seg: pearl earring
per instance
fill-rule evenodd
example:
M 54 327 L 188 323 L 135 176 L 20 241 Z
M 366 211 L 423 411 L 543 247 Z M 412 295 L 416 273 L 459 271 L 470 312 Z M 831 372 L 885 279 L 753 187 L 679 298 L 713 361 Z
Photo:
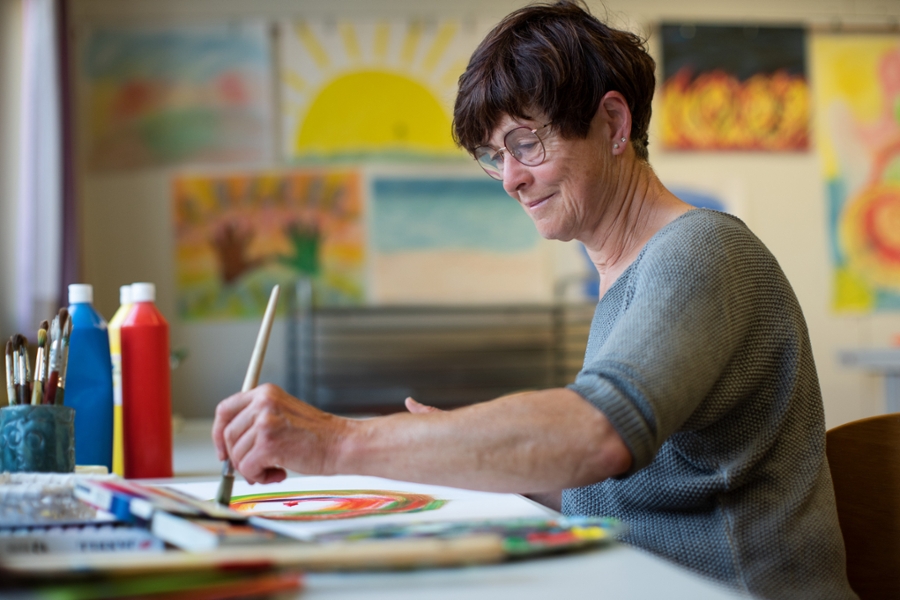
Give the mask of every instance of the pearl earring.
M 613 147 L 615 148 L 613 149 L 617 149 L 619 148 L 619 144 L 615 143 Z

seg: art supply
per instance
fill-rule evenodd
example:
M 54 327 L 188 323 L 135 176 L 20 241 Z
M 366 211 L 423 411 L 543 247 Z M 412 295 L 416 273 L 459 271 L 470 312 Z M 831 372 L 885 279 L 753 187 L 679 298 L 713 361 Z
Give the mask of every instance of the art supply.
M 42 327 L 38 332 L 38 345 L 36 354 L 35 371 L 31 400 L 31 405 L 39 405 L 43 403 L 43 383 L 46 378 L 46 362 L 45 358 L 47 342 L 47 333 L 46 329 Z
M 297 543 L 292 539 L 278 534 L 272 531 L 256 527 L 246 522 L 236 522 L 219 519 L 200 518 L 177 515 L 162 511 L 156 511 L 153 515 L 150 529 L 153 534 L 166 542 L 183 550 L 194 552 L 208 551 L 218 548 L 276 543 Z
M 56 553 L 162 552 L 165 548 L 163 541 L 144 528 L 114 522 L 104 523 L 93 523 L 36 525 L 13 527 L 0 527 L 0 555 L 40 555 Z
M 88 479 L 76 482 L 74 493 L 77 498 L 93 507 L 111 514 L 117 519 L 130 522 L 149 523 L 157 510 L 180 515 L 236 521 L 247 521 L 247 516 L 212 502 L 199 500 L 182 492 L 164 487 L 148 486 L 117 478 L 96 480 Z
M 93 307 L 93 287 L 88 284 L 71 284 L 68 289 L 69 295 L 69 305 L 68 310 L 71 327 L 66 383 L 65 404 L 75 409 L 75 441 L 76 463 L 88 465 L 103 465 L 112 471 L 113 433 L 113 386 L 109 339 L 106 322 Z
M 15 405 L 17 398 L 16 398 L 14 357 L 12 345 L 12 340 L 8 340 L 6 344 L 5 355 L 6 380 L 7 392 L 7 405 Z
M 279 286 L 275 285 L 271 291 L 269 300 L 260 328 L 242 388 L 242 392 L 246 392 L 256 387 L 265 354 L 277 304 L 279 293 Z M 227 507 L 230 503 L 234 481 L 234 469 L 230 459 L 226 458 L 223 462 L 222 478 L 216 496 L 216 502 Z
M 505 551 L 511 557 L 522 557 L 576 549 L 611 541 L 623 535 L 628 530 L 624 523 L 614 518 L 594 517 L 569 517 L 562 516 L 551 519 L 506 519 L 466 522 L 423 522 L 404 525 L 389 525 L 367 529 L 355 529 L 327 533 L 316 537 L 315 541 L 321 543 L 339 541 L 349 541 L 424 538 L 450 539 L 480 534 L 494 534 L 502 538 Z
M 178 569 L 173 572 L 165 570 L 134 575 L 115 573 L 115 578 L 95 577 L 77 572 L 55 573 L 52 578 L 38 577 L 25 573 L 2 573 L 16 578 L 14 582 L 26 586 L 22 589 L 4 588 L 12 597 L 23 600 L 36 599 L 95 600 L 99 598 L 123 598 L 169 600 L 219 600 L 257 598 L 280 598 L 283 592 L 296 592 L 302 587 L 303 579 L 302 574 L 296 570 L 272 569 L 261 569 L 251 563 L 244 567 L 227 567 L 220 569 L 203 565 L 188 570 Z M 136 561 L 147 558 L 147 554 L 125 555 Z M 176 557 L 183 553 L 169 552 L 160 554 Z M 110 556 L 105 555 L 96 557 L 100 561 Z M 42 562 L 29 557 L 32 562 Z
M 109 475 L 82 475 L 70 473 L 44 473 L 27 472 L 23 473 L 0 473 L 0 528 L 13 528 L 30 527 L 38 525 L 57 526 L 90 522 L 95 523 L 101 520 L 109 520 L 98 516 L 96 510 L 78 500 L 74 495 L 75 481 L 88 478 L 103 478 Z
M 249 517 L 251 523 L 299 540 L 309 541 L 325 533 L 353 528 L 368 529 L 384 525 L 403 525 L 420 522 L 468 522 L 515 518 L 545 519 L 557 516 L 554 512 L 518 495 L 475 491 L 366 476 L 341 476 L 290 477 L 281 482 L 262 485 L 251 485 L 245 481 L 235 482 L 231 508 Z M 200 499 L 213 499 L 216 491 L 216 482 L 171 483 L 166 487 Z
M 122 412 L 123 400 L 122 375 L 121 328 L 132 307 L 131 290 L 131 285 L 122 285 L 120 289 L 120 306 L 109 322 L 108 327 L 113 385 L 113 449 L 112 472 L 124 477 L 124 457 Z
M 71 407 L 50 405 L 41 405 L 33 406 L 26 402 L 22 404 L 0 408 L 0 472 L 73 472 L 75 468 L 74 429 L 74 411 Z
M 44 404 L 63 405 L 68 361 L 68 353 L 71 330 L 71 322 L 67 309 L 61 309 L 51 324 L 50 337 L 51 348 L 50 353 L 48 380 L 44 390 Z
M 171 396 L 168 323 L 155 305 L 155 286 L 151 283 L 135 283 L 131 286 L 133 306 L 121 326 L 123 411 L 124 471 L 126 478 L 166 478 L 173 476 L 172 455 Z

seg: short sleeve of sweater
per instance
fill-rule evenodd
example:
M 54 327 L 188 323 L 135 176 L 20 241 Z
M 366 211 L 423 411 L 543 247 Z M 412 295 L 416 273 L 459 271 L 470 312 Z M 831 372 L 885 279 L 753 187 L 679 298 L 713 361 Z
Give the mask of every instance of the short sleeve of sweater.
M 598 306 L 592 330 L 605 329 L 604 334 L 589 342 L 583 368 L 570 387 L 605 414 L 632 452 L 632 473 L 649 464 L 667 438 L 681 427 L 713 389 L 742 342 L 751 323 L 758 293 L 747 289 L 760 270 L 753 262 L 775 261 L 761 243 L 739 220 L 709 211 L 690 211 L 663 228 L 650 240 L 635 261 L 610 288 Z

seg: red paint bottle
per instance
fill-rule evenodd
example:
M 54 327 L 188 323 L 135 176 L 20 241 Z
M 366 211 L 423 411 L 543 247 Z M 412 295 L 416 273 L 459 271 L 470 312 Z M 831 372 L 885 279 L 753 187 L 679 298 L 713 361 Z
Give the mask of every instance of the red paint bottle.
M 126 478 L 167 478 L 173 476 L 172 455 L 170 360 L 168 324 L 155 305 L 155 286 L 151 283 L 134 283 L 132 287 L 133 308 L 121 326 L 123 412 L 124 474 Z

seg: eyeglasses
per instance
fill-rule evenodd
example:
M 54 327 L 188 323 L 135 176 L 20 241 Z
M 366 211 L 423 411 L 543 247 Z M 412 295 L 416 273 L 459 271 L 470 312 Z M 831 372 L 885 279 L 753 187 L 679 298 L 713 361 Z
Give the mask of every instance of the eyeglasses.
M 503 180 L 504 153 L 508 154 L 522 164 L 528 166 L 537 166 L 543 163 L 546 157 L 545 149 L 541 137 L 536 133 L 552 124 L 547 123 L 535 129 L 530 129 L 524 126 L 512 129 L 504 137 L 504 146 L 499 149 L 495 149 L 489 146 L 478 146 L 474 152 L 474 157 L 485 172 L 494 179 Z

